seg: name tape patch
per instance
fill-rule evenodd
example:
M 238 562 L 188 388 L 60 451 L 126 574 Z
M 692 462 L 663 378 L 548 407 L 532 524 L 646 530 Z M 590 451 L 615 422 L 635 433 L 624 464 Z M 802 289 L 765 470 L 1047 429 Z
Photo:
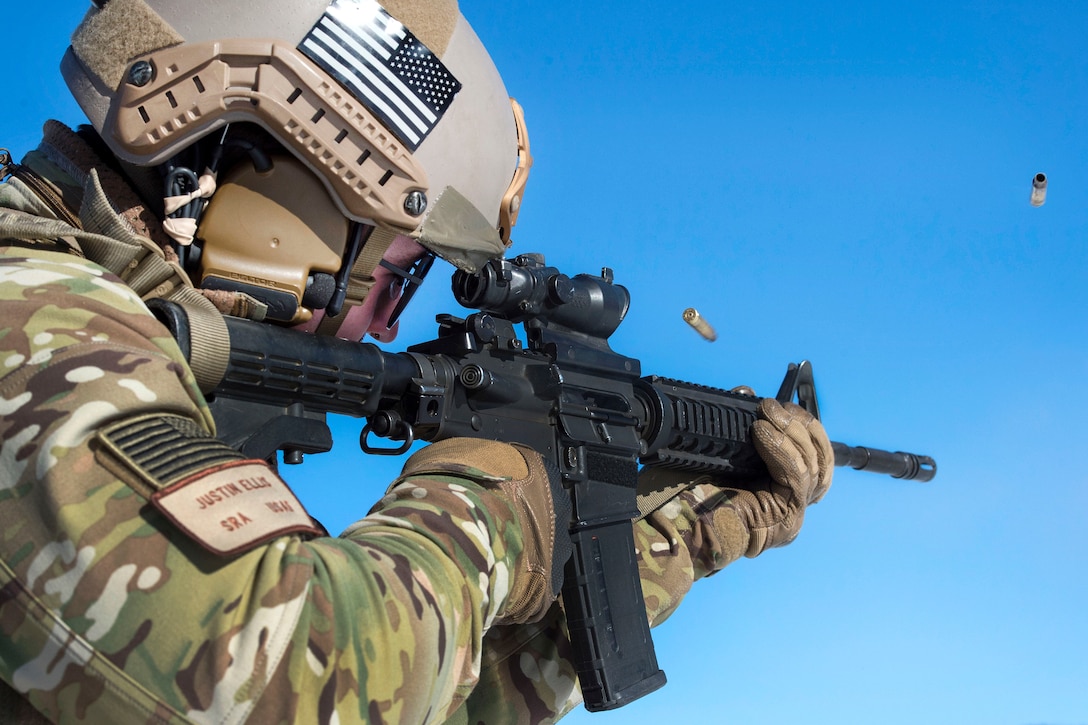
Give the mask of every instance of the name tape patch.
M 288 533 L 322 534 L 288 486 L 261 461 L 244 460 L 214 468 L 178 482 L 153 494 L 151 500 L 155 507 L 192 538 L 214 553 L 226 555 L 237 553 Z

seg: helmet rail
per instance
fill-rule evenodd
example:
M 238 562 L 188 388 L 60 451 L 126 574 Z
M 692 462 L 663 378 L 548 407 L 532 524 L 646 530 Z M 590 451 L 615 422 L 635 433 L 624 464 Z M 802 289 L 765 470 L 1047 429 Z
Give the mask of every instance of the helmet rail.
M 105 129 L 119 155 L 138 165 L 156 165 L 226 123 L 249 120 L 266 128 L 318 172 L 344 214 L 352 219 L 408 233 L 417 228 L 428 190 L 425 172 L 408 149 L 360 102 L 295 48 L 280 42 L 248 39 L 232 39 L 176 46 L 156 51 L 132 63 L 108 113 Z

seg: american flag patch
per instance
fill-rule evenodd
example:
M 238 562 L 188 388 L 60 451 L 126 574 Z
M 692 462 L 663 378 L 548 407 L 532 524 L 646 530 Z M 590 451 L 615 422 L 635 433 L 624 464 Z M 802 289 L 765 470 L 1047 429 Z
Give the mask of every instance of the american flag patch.
M 299 45 L 301 51 L 355 95 L 414 152 L 445 113 L 461 85 L 435 55 L 398 21 L 393 18 L 374 0 L 333 0 L 321 18 Z

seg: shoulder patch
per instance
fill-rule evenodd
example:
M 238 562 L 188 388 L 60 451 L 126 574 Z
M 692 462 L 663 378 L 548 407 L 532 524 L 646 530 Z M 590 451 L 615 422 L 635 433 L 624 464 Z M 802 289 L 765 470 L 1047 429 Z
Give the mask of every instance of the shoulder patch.
M 190 419 L 182 416 L 151 414 L 125 419 L 102 430 L 98 435 L 99 442 L 120 461 L 154 490 L 160 490 L 203 469 L 244 459 L 241 453 L 208 434 L 203 428 Z
M 150 497 L 151 504 L 192 539 L 211 552 L 222 555 L 240 553 L 288 533 L 323 534 L 285 482 L 263 461 L 247 459 L 234 449 L 207 434 L 200 426 L 187 418 L 169 415 L 148 415 L 125 420 L 108 427 L 98 434 L 98 440 L 111 454 L 153 491 Z

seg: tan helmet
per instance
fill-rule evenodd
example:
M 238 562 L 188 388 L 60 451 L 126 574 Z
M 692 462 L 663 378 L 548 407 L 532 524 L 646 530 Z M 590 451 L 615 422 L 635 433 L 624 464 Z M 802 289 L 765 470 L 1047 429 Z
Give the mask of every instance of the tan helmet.
M 344 277 L 348 251 L 367 242 L 346 229 L 379 229 L 387 247 L 395 236 L 408 237 L 461 268 L 471 270 L 506 251 L 531 161 L 520 109 L 509 97 L 494 64 L 453 0 L 94 0 L 61 65 L 71 92 L 107 145 L 122 160 L 142 167 L 164 164 L 198 142 L 207 143 L 235 124 L 257 124 L 290 155 L 276 165 L 280 178 L 271 182 L 260 168 L 241 169 L 217 183 L 193 185 L 188 196 L 210 198 L 202 225 L 237 226 L 235 202 L 249 198 L 274 199 L 279 206 L 304 206 L 301 223 L 325 250 L 296 252 L 324 270 L 338 267 Z M 255 257 L 244 238 L 218 254 L 238 279 L 250 275 L 302 299 L 296 284 L 279 272 L 252 274 L 229 260 L 232 254 Z M 303 178 L 317 178 L 329 197 L 302 189 Z M 278 240 L 262 239 L 272 249 L 287 245 Z M 327 220 L 329 209 L 338 212 L 339 224 Z M 232 199 L 231 209 L 216 197 Z

